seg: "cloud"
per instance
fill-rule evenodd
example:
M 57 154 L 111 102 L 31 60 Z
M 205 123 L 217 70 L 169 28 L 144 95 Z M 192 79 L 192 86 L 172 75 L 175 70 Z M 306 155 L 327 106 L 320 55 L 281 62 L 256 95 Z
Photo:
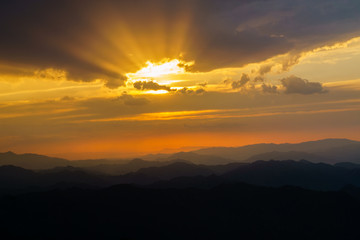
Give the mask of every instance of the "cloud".
M 206 90 L 202 88 L 198 88 L 194 90 L 192 89 L 186 88 L 188 87 L 184 87 L 176 91 L 179 93 L 184 94 L 198 94 L 200 95 L 206 92 Z
M 60 97 L 60 101 L 66 101 L 64 102 L 69 101 L 74 101 L 76 98 L 69 96 L 65 96 L 61 98 Z
M 50 68 L 46 68 L 48 69 L 36 70 L 34 73 L 34 77 L 38 79 L 51 80 L 59 81 L 66 80 L 67 78 L 67 72 L 63 70 Z
M 102 78 L 110 88 L 123 85 L 124 74 L 137 71 L 146 61 L 158 62 L 165 58 L 177 58 L 181 55 L 184 60 L 196 62 L 189 70 L 202 72 L 227 67 L 240 67 L 250 63 L 262 61 L 278 55 L 289 54 L 289 58 L 283 64 L 284 71 L 297 62 L 302 52 L 347 40 L 360 35 L 359 20 L 360 1 L 356 0 L 307 0 L 299 1 L 277 0 L 260 1 L 218 0 L 171 0 L 136 0 L 130 1 L 98 0 L 88 0 L 84 9 L 82 0 L 40 0 L 36 1 L 18 0 L 5 2 L 0 9 L 0 27 L 2 34 L 0 41 L 0 61 L 12 65 L 16 64 L 27 69 L 62 69 L 67 72 L 67 79 L 78 81 L 91 81 Z M 166 23 L 166 27 L 159 29 L 159 23 Z M 264 68 L 260 71 L 265 73 L 268 69 Z M 158 39 L 168 39 L 163 41 Z
M 309 94 L 320 93 L 324 93 L 328 92 L 323 87 L 321 83 L 317 82 L 309 82 L 308 80 L 304 79 L 294 76 L 289 76 L 291 77 L 284 78 L 280 80 L 282 84 L 285 89 L 285 93 L 288 94 L 292 94 L 294 93 L 307 95 Z
M 127 82 L 127 77 L 122 75 L 118 75 L 120 76 L 117 78 L 109 78 L 105 80 L 105 86 L 111 89 L 115 89 L 121 86 L 125 86 L 126 80 Z
M 208 84 L 208 82 L 204 81 L 206 82 L 196 84 L 200 86 L 202 87 L 206 87 Z
M 138 81 L 133 83 L 134 88 L 138 89 L 139 90 L 161 90 L 172 91 L 172 90 L 169 86 L 161 85 L 153 81 Z
M 238 89 L 243 87 L 250 81 L 250 77 L 246 74 L 243 73 L 240 80 L 236 81 L 233 81 L 231 85 L 233 89 Z
M 197 89 L 195 91 L 196 94 L 202 94 L 206 92 L 205 89 L 201 88 Z
M 139 106 L 148 104 L 150 102 L 147 98 L 139 97 L 135 98 L 135 97 L 126 93 L 123 93 L 122 95 L 117 98 L 122 101 L 123 101 L 125 105 L 134 106 Z
M 277 86 L 268 84 L 262 84 L 262 91 L 265 93 L 277 93 Z
M 258 73 L 262 76 L 267 73 L 270 72 L 273 66 L 272 64 L 265 64 L 267 65 L 262 65 L 259 70 Z
M 254 79 L 254 82 L 264 82 L 264 77 L 260 76 L 256 76 Z

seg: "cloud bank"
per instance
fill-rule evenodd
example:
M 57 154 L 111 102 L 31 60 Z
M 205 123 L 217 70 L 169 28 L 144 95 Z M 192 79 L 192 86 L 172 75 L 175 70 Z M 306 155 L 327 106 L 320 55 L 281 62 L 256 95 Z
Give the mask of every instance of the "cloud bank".
M 294 76 L 289 76 L 291 77 L 284 78 L 280 80 L 282 84 L 285 89 L 285 93 L 288 94 L 293 94 L 293 93 L 306 95 L 318 93 L 324 93 L 328 92 L 323 87 L 321 83 L 317 82 L 309 82 L 308 80 L 304 79 Z
M 164 58 L 177 58 L 181 55 L 185 60 L 196 61 L 190 71 L 207 71 L 227 67 L 240 67 L 246 64 L 261 61 L 280 54 L 289 54 L 288 60 L 283 63 L 284 71 L 296 63 L 303 52 L 319 47 L 347 40 L 360 35 L 359 20 L 360 1 L 354 0 L 323 0 L 313 1 L 307 0 L 299 1 L 277 0 L 260 1 L 234 0 L 142 0 L 124 1 L 106 0 L 102 1 L 88 0 L 85 8 L 82 0 L 40 0 L 36 1 L 17 0 L 3 2 L 0 11 L 0 27 L 2 34 L 0 41 L 0 61 L 2 72 L 15 74 L 40 69 L 60 69 L 66 72 L 68 80 L 83 81 L 103 80 L 110 89 L 125 85 L 126 80 L 125 73 L 135 72 L 149 60 L 156 62 Z M 261 76 L 271 70 L 271 66 L 265 66 L 258 71 Z M 233 88 L 238 88 L 243 82 L 237 82 Z M 13 65 L 23 69 L 14 71 Z

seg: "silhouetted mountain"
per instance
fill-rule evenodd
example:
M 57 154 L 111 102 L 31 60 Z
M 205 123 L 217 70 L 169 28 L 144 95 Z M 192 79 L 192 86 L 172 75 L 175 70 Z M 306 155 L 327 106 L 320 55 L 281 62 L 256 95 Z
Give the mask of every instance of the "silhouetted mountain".
M 344 192 L 319 192 L 290 187 L 276 189 L 263 187 L 258 187 L 245 184 L 222 184 L 210 189 L 143 189 L 125 185 L 119 185 L 99 190 L 84 190 L 76 188 L 20 195 L 0 198 L 0 230 L 3 239 L 147 239 L 170 239 L 174 240 L 187 239 L 274 239 L 278 240 L 287 239 L 301 240 L 308 239 L 359 239 L 360 235 L 358 230 L 360 210 L 360 201 Z
M 97 173 L 112 175 L 117 175 L 129 173 L 138 171 L 139 169 L 151 167 L 159 167 L 169 165 L 175 162 L 187 162 L 186 160 L 178 159 L 171 160 L 167 161 L 147 161 L 140 159 L 136 158 L 138 159 L 134 159 L 129 162 L 120 164 L 104 164 L 88 167 L 83 167 L 83 169 L 90 172 Z
M 104 176 L 101 176 L 87 173 L 79 169 L 71 167 L 61 168 L 60 167 L 50 170 L 46 170 L 35 172 L 31 170 L 27 170 L 19 167 L 11 166 L 0 166 L 0 192 L 23 191 L 36 189 L 40 190 L 60 186 L 59 184 L 67 184 L 70 186 L 100 186 L 108 186 L 114 184 Z
M 337 160 L 337 162 L 353 162 L 360 163 L 360 142 L 354 142 L 356 143 L 351 143 L 346 145 L 340 146 L 336 146 L 323 150 L 319 150 L 315 152 L 320 155 L 325 157 L 330 158 Z
M 234 162 L 236 163 L 231 163 L 219 165 L 198 165 L 204 167 L 210 170 L 215 174 L 217 175 L 221 175 L 225 173 L 238 168 L 239 167 L 249 164 L 250 163 L 244 163 Z
M 298 152 L 305 152 L 310 154 L 314 154 L 321 158 L 321 161 L 330 161 L 330 163 L 349 161 L 356 161 L 360 160 L 360 142 L 346 139 L 323 139 L 323 140 L 304 142 L 303 143 L 291 144 L 286 143 L 284 144 L 257 144 L 240 147 L 221 147 L 207 148 L 194 151 L 192 152 L 202 155 L 208 155 L 221 157 L 227 159 L 231 159 L 231 161 L 246 161 L 250 158 L 253 160 L 252 156 L 266 153 L 277 152 L 289 152 L 293 151 Z M 270 160 L 271 158 L 266 159 L 255 159 L 258 160 Z M 310 155 L 312 159 L 315 155 Z M 264 155 L 259 157 L 264 158 Z
M 58 168 L 36 172 L 15 167 L 7 166 L 0 167 L 0 188 L 3 189 L 37 187 L 45 188 L 60 183 L 67 183 L 75 186 L 80 184 L 96 187 L 101 187 L 110 186 L 116 184 L 132 184 L 147 185 L 162 181 L 179 178 L 173 182 L 178 186 L 183 185 L 189 185 L 192 180 L 185 177 L 205 177 L 213 175 L 218 175 L 226 182 L 243 182 L 265 186 L 283 186 L 290 185 L 297 186 L 309 189 L 324 190 L 337 190 L 348 184 L 352 184 L 356 186 L 360 186 L 360 168 L 348 168 L 320 163 L 312 163 L 304 160 L 300 161 L 276 161 L 272 160 L 270 161 L 259 161 L 249 164 L 239 164 L 241 163 L 215 166 L 198 165 L 182 162 L 176 162 L 165 166 L 144 168 L 137 171 L 122 175 L 114 176 L 87 172 L 79 168 L 70 167 Z M 171 181 L 164 185 L 171 187 Z M 199 186 L 199 183 L 194 182 L 195 186 Z
M 285 161 L 276 161 L 272 160 L 270 161 L 259 161 L 246 165 L 240 167 L 223 175 L 224 178 L 234 181 L 240 181 L 252 184 L 267 186 L 281 186 L 290 185 L 303 187 L 309 189 L 332 190 L 337 190 L 347 184 L 351 184 L 360 185 L 360 171 L 351 170 L 322 163 L 312 163 L 304 160 L 300 161 L 295 161 L 291 160 Z
M 204 176 L 184 177 L 180 177 L 174 178 L 170 180 L 164 181 L 166 180 L 159 181 L 147 186 L 147 187 L 152 188 L 158 188 L 167 189 L 174 188 L 178 189 L 185 188 L 192 188 L 209 189 L 217 186 L 224 183 L 228 182 L 228 181 L 221 177 L 215 175 L 211 175 L 209 176 Z
M 323 139 L 325 140 L 314 141 L 295 144 L 257 144 L 234 148 L 220 147 L 202 149 L 190 152 L 181 152 L 169 155 L 165 154 L 154 155 L 150 156 L 156 161 L 147 161 L 140 159 L 129 160 L 121 159 L 112 160 L 104 159 L 85 160 L 69 161 L 65 159 L 49 157 L 35 154 L 16 154 L 12 152 L 0 153 L 0 166 L 9 165 L 18 166 L 27 169 L 36 170 L 70 166 L 81 168 L 92 173 L 98 173 L 112 175 L 124 174 L 137 171 L 142 168 L 167 166 L 173 162 L 191 162 L 196 164 L 211 165 L 223 165 L 235 162 L 250 162 L 260 160 L 269 160 L 273 159 L 280 160 L 291 159 L 295 160 L 306 159 L 313 162 L 335 163 L 340 162 L 360 162 L 360 142 L 344 139 Z
M 157 167 L 145 168 L 141 169 L 136 173 L 143 174 L 150 176 L 155 176 L 161 179 L 168 180 L 166 179 L 171 179 L 176 177 L 197 176 L 207 176 L 213 174 L 213 172 L 207 168 L 202 166 L 181 162 L 177 162 L 163 167 Z
M 358 169 L 360 168 L 360 164 L 353 163 L 349 162 L 340 162 L 342 163 L 337 163 L 333 165 L 335 166 L 349 169 Z
M 316 162 L 330 163 L 334 163 L 337 161 L 332 159 L 327 158 L 311 153 L 295 151 L 283 152 L 275 151 L 271 151 L 273 152 L 270 152 L 254 155 L 246 160 L 246 162 L 252 162 L 260 160 L 287 160 L 291 159 L 296 161 L 306 159 L 307 161 Z
M 180 159 L 188 161 L 197 164 L 214 165 L 221 164 L 225 164 L 231 162 L 232 162 L 232 160 L 223 158 L 224 157 L 207 155 L 202 155 L 192 152 L 179 152 L 174 154 L 173 154 L 165 158 L 158 158 L 157 161 L 172 161 L 170 160 Z
M 208 176 L 214 173 L 206 167 L 196 165 L 191 163 L 180 162 L 176 162 L 171 164 L 159 167 L 154 167 L 144 168 L 134 172 L 119 176 L 107 177 L 113 184 L 135 184 L 146 185 L 154 183 L 163 180 L 167 180 L 179 177 L 198 176 Z
M 27 170 L 19 167 L 11 166 L 1 166 L 0 169 L 0 189 L 5 189 L 21 187 L 25 185 L 30 185 L 35 183 L 35 179 L 37 174 L 30 170 Z
M 58 158 L 49 157 L 41 155 L 33 154 L 27 153 L 29 154 L 16 154 L 12 152 L 8 151 L 10 152 L 0 153 L 0 166 L 9 165 L 17 166 L 20 167 L 28 169 L 47 169 L 56 167 L 61 166 L 65 166 L 69 165 L 69 161 L 64 159 Z
M 55 186 L 60 183 L 70 184 L 71 186 L 86 185 L 96 187 L 101 187 L 110 186 L 116 184 L 137 184 L 144 185 L 151 184 L 158 181 L 172 179 L 177 177 L 198 176 L 208 176 L 214 174 L 214 171 L 205 166 L 201 166 L 190 163 L 182 162 L 166 162 L 167 165 L 159 167 L 155 167 L 143 168 L 138 171 L 116 176 L 107 175 L 96 173 L 91 173 L 82 169 L 69 166 L 67 167 L 59 167 L 48 170 L 43 170 L 35 172 L 30 170 L 26 170 L 18 167 L 10 166 L 6 166 L 0 167 L 0 188 L 8 190 L 15 188 L 22 189 L 20 188 L 39 187 L 43 189 L 47 189 L 51 186 Z M 222 166 L 221 166 L 218 172 L 224 171 Z M 230 169 L 234 169 L 236 165 L 235 166 Z

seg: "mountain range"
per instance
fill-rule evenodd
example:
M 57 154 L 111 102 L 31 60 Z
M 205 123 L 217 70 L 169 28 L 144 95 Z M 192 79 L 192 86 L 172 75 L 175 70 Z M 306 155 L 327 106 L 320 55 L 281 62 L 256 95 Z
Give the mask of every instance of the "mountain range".
M 360 163 L 360 142 L 346 139 L 325 139 L 321 140 L 292 144 L 277 144 L 269 143 L 249 145 L 240 147 L 222 147 L 206 148 L 188 152 L 180 152 L 172 154 L 155 154 L 144 156 L 140 159 L 136 159 L 132 160 L 124 159 L 111 160 L 107 159 L 83 160 L 71 161 L 64 159 L 51 157 L 35 154 L 17 154 L 10 152 L 0 153 L 0 166 L 11 165 L 33 170 L 50 169 L 56 167 L 61 167 L 70 166 L 83 168 L 90 172 L 96 172 L 113 175 L 117 175 L 136 171 L 145 167 L 151 167 L 164 166 L 174 162 L 184 161 L 196 164 L 213 165 L 222 165 L 237 162 L 249 163 L 259 160 L 300 160 L 304 159 L 313 162 L 320 162 L 332 164 L 343 162 L 347 162 Z
M 359 224 L 360 204 L 360 175 L 359 152 L 360 142 L 344 139 L 326 139 L 317 141 L 294 144 L 259 144 L 233 148 L 210 148 L 187 152 L 146 156 L 130 160 L 126 159 L 107 160 L 103 159 L 71 161 L 64 159 L 32 154 L 16 154 L 12 152 L 0 153 L 0 236 L 6 239 L 180 239 L 358 239 L 360 235 L 356 229 Z

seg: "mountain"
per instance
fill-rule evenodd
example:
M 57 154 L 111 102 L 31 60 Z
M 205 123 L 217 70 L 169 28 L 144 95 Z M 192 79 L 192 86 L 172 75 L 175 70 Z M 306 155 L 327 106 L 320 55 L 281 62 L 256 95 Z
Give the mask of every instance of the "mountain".
M 353 163 L 349 162 L 340 162 L 342 163 L 338 163 L 334 164 L 334 166 L 339 167 L 350 169 L 360 169 L 360 164 Z
M 356 143 L 351 143 L 346 145 L 333 147 L 321 151 L 319 150 L 315 152 L 320 155 L 328 158 L 332 158 L 338 160 L 338 162 L 351 162 L 360 163 L 360 142 L 354 142 Z
M 313 163 L 304 160 L 298 161 L 289 160 L 285 161 L 278 161 L 273 160 L 269 161 L 259 161 L 246 165 L 240 167 L 221 176 L 229 180 L 244 182 L 251 184 L 266 186 L 272 186 L 276 187 L 289 185 L 293 186 L 297 186 L 309 189 L 326 190 L 337 190 L 348 184 L 352 184 L 360 186 L 360 169 L 348 169 L 327 164 L 321 163 Z
M 153 167 L 160 167 L 169 165 L 173 163 L 180 162 L 187 162 L 186 160 L 178 159 L 171 160 L 167 161 L 147 161 L 137 158 L 125 163 L 119 164 L 105 163 L 88 167 L 83 167 L 83 169 L 89 172 L 93 173 L 97 173 L 111 175 L 119 175 L 138 171 L 139 169 Z
M 249 145 L 240 147 L 222 147 L 206 148 L 189 152 L 180 152 L 172 154 L 159 154 L 144 156 L 147 161 L 140 159 L 129 160 L 127 159 L 116 159 L 112 160 L 106 159 L 81 160 L 71 161 L 64 159 L 51 157 L 35 154 L 17 154 L 10 152 L 0 153 L 0 166 L 11 165 L 33 170 L 50 169 L 56 167 L 62 167 L 71 166 L 81 168 L 89 172 L 113 175 L 123 174 L 136 171 L 142 168 L 151 167 L 161 167 L 178 161 L 189 162 L 205 165 L 223 165 L 236 162 L 250 162 L 260 160 L 272 160 L 270 159 L 282 160 L 291 159 L 296 160 L 305 159 L 314 162 L 336 163 L 339 162 L 356 162 L 360 163 L 360 142 L 346 139 L 322 139 L 324 140 L 313 141 L 294 144 L 277 144 L 269 143 Z
M 137 171 L 118 176 L 110 176 L 106 179 L 111 179 L 110 181 L 114 184 L 131 184 L 148 185 L 160 181 L 173 179 L 179 177 L 208 176 L 214 174 L 212 170 L 209 169 L 205 166 L 201 166 L 190 163 L 182 162 L 177 162 L 164 166 L 156 167 L 142 168 Z
M 328 191 L 329 190 L 338 190 L 349 184 L 360 187 L 360 168 L 351 167 L 342 167 L 342 164 L 337 165 L 333 165 L 321 163 L 313 163 L 305 160 L 297 161 L 290 160 L 280 161 L 271 160 L 269 161 L 257 161 L 250 164 L 241 164 L 234 168 L 230 168 L 222 174 L 218 174 L 188 177 L 181 176 L 173 178 L 168 181 L 163 180 L 154 183 L 149 186 L 164 188 L 186 188 L 195 187 L 204 188 L 213 187 L 221 183 L 228 183 L 241 182 L 263 186 L 275 187 L 292 186 L 302 187 L 308 189 Z M 162 170 L 159 167 L 158 171 Z
M 214 186 L 218 183 L 224 183 L 241 182 L 264 186 L 279 187 L 288 185 L 302 187 L 307 189 L 322 190 L 338 190 L 345 186 L 350 184 L 360 187 L 360 168 L 341 164 L 333 165 L 321 163 L 313 163 L 305 160 L 297 161 L 290 160 L 282 161 L 270 160 L 272 161 L 257 161 L 249 164 L 237 163 L 225 165 L 210 166 L 193 164 L 184 162 L 177 162 L 163 166 L 143 168 L 137 171 L 121 175 L 115 176 L 89 172 L 80 168 L 70 167 L 60 167 L 49 170 L 33 171 L 11 166 L 4 166 L 0 167 L 0 189 L 4 191 L 11 189 L 25 189 L 31 187 L 37 187 L 43 189 L 47 189 L 58 186 L 88 186 L 93 188 L 110 186 L 117 184 L 156 185 L 161 188 L 168 187 L 192 187 L 191 184 L 198 187 L 205 187 Z M 204 180 L 211 176 L 217 181 Z
M 254 155 L 246 160 L 246 162 L 252 162 L 260 160 L 289 160 L 289 159 L 297 161 L 300 160 L 307 160 L 311 162 L 335 163 L 336 163 L 336 160 L 328 158 L 312 153 L 303 152 L 295 151 L 283 152 L 275 151 L 271 151 L 273 152 L 268 152 Z
M 171 154 L 171 155 L 164 158 L 158 158 L 157 161 L 168 161 L 180 159 L 191 162 L 197 164 L 213 165 L 229 163 L 233 162 L 232 160 L 224 158 L 220 156 L 203 155 L 192 152 L 177 152 L 179 153 Z
M 163 167 L 153 167 L 140 169 L 140 170 L 135 173 L 151 176 L 155 176 L 159 178 L 160 179 L 166 180 L 171 179 L 177 177 L 198 176 L 207 176 L 213 174 L 213 171 L 204 166 L 200 166 L 198 165 L 181 162 L 177 162 Z
M 8 165 L 12 165 L 28 169 L 47 169 L 56 167 L 61 166 L 65 166 L 69 165 L 70 161 L 61 158 L 57 158 L 40 155 L 27 153 L 28 154 L 16 154 L 10 151 L 4 153 L 0 153 L 0 166 Z
M 65 167 L 55 167 L 57 168 L 38 171 L 27 170 L 19 167 L 9 166 L 0 166 L 0 190 L 7 191 L 13 189 L 19 189 L 17 190 L 36 187 L 40 189 L 44 189 L 55 188 L 61 186 L 80 186 L 85 185 L 91 187 L 103 187 L 118 184 L 129 184 L 148 185 L 160 181 L 173 179 L 179 177 L 209 176 L 217 172 L 222 172 L 226 169 L 230 170 L 236 168 L 237 164 L 231 166 L 219 166 L 220 170 L 216 170 L 216 165 L 210 168 L 206 166 L 183 162 L 168 162 L 163 166 L 142 168 L 136 171 L 116 176 L 103 174 L 96 172 L 90 172 L 81 168 L 73 167 L 69 166 Z M 134 161 L 140 163 L 139 159 Z
M 222 147 L 206 148 L 194 151 L 192 152 L 201 155 L 208 155 L 229 159 L 232 161 L 246 162 L 248 159 L 255 160 L 254 156 L 261 154 L 274 155 L 274 152 L 287 152 L 291 160 L 291 155 L 295 155 L 296 151 L 298 156 L 301 151 L 304 156 L 309 156 L 318 162 L 319 160 L 329 162 L 327 163 L 360 161 L 360 142 L 347 139 L 324 139 L 322 140 L 291 144 L 287 143 L 283 144 L 277 144 L 269 143 L 249 145 L 240 147 Z M 258 160 L 270 160 L 271 158 L 264 159 L 265 155 L 259 155 L 260 159 L 255 159 Z M 283 154 L 282 159 L 285 159 L 285 154 Z M 305 155 L 306 152 L 309 155 Z

